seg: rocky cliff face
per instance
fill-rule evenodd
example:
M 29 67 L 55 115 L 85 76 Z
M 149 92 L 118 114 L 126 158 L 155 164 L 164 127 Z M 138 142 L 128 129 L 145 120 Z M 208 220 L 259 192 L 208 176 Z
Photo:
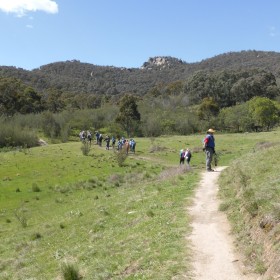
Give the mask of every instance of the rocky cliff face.
M 171 57 L 165 56 L 159 56 L 155 57 L 149 58 L 149 60 L 142 65 L 141 69 L 147 69 L 157 67 L 163 68 L 175 66 L 183 64 L 187 64 L 186 63 L 179 59 Z

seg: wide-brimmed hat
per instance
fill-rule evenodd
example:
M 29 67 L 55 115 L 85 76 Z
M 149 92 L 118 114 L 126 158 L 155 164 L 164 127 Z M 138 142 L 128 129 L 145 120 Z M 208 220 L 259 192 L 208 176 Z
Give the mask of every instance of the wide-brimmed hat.
M 214 133 L 216 131 L 211 128 L 207 130 L 207 132 Z

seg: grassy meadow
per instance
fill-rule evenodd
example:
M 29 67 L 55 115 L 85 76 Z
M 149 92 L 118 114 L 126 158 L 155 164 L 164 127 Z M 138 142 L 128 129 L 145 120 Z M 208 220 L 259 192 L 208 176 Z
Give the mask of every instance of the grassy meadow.
M 118 165 L 115 154 L 112 150 L 106 151 L 104 147 L 92 146 L 88 156 L 83 155 L 80 142 L 48 145 L 29 149 L 22 149 L 0 153 L 0 279 L 101 279 L 189 279 L 191 272 L 190 262 L 191 250 L 186 238 L 190 231 L 187 207 L 190 203 L 195 189 L 200 179 L 200 174 L 205 168 L 205 157 L 201 148 L 204 135 L 193 135 L 189 136 L 165 136 L 157 138 L 137 138 L 136 154 L 129 153 L 123 167 Z M 272 150 L 270 157 L 278 152 L 279 146 L 264 143 L 275 143 L 279 142 L 280 130 L 269 132 L 238 134 L 216 134 L 216 151 L 219 155 L 219 165 L 235 166 L 244 171 L 235 160 L 247 162 L 251 169 L 255 165 L 255 161 L 246 161 L 246 157 L 256 156 L 264 150 Z M 189 147 L 193 153 L 190 169 L 179 167 L 179 149 Z M 271 168 L 274 175 L 274 190 L 279 180 L 277 170 L 277 162 L 273 161 L 276 167 L 272 164 L 267 167 L 267 179 Z M 224 195 L 224 211 L 230 211 L 232 205 Z M 262 156 L 262 169 L 267 158 Z M 67 278 L 66 273 L 72 274 L 72 278 Z

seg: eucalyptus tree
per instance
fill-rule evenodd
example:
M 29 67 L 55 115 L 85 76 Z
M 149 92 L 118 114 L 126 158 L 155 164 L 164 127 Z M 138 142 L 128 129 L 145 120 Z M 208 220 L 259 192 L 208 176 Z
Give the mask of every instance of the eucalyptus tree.
M 249 111 L 253 118 L 255 123 L 255 127 L 264 127 L 268 130 L 270 130 L 273 126 L 279 122 L 279 111 L 274 101 L 270 100 L 269 98 L 263 97 L 255 97 L 249 101 Z
M 120 103 L 120 107 L 119 112 L 116 118 L 116 122 L 120 124 L 126 132 L 128 137 L 130 137 L 131 133 L 140 125 L 141 116 L 138 110 L 137 101 L 137 97 L 134 96 L 130 94 L 126 94 L 121 98 Z

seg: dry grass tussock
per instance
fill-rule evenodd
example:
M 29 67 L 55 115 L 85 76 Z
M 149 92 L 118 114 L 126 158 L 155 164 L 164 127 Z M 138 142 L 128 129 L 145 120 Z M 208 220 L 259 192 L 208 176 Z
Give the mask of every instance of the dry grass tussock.
M 183 174 L 187 172 L 190 172 L 191 170 L 190 166 L 186 165 L 180 165 L 182 166 L 173 167 L 166 169 L 159 174 L 158 179 L 161 181 L 166 180 L 172 178 L 174 178 L 179 175 Z
M 276 146 L 280 144 L 278 141 L 278 143 L 266 142 L 259 142 L 255 147 L 256 150 L 262 150 L 272 147 Z
M 168 150 L 168 148 L 157 145 L 153 145 L 150 147 L 150 151 L 149 152 L 151 153 L 160 152 Z

